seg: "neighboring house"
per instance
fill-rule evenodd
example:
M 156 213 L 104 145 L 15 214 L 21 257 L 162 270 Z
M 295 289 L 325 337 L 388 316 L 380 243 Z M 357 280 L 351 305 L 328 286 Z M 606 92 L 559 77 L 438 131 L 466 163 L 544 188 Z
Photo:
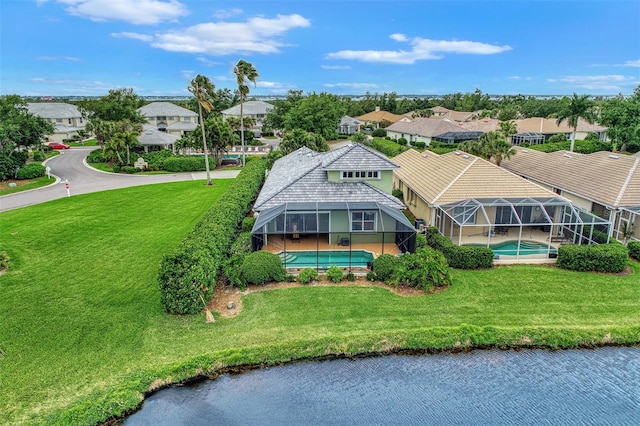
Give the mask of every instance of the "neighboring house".
M 517 153 L 510 159 L 503 160 L 501 166 L 510 171 L 537 183 L 570 200 L 576 205 L 614 223 L 611 236 L 619 240 L 624 240 L 624 229 L 634 227 L 632 239 L 640 241 L 640 158 L 603 151 L 590 154 L 583 154 L 565 151 L 547 153 L 516 147 Z
M 603 141 L 607 141 L 607 137 L 606 133 L 608 128 L 604 126 L 600 125 L 596 123 L 590 123 L 583 118 L 579 118 L 578 120 L 576 132 L 576 140 L 584 140 L 590 133 L 594 133 L 598 135 L 598 140 Z
M 27 110 L 32 114 L 45 119 L 55 125 L 54 135 L 47 135 L 50 141 L 60 142 L 78 135 L 78 131 L 84 130 L 86 125 L 86 121 L 83 117 L 77 106 L 66 103 L 56 102 L 45 102 L 41 103 L 27 103 Z
M 541 186 L 513 174 L 483 159 L 461 152 L 452 152 L 441 156 L 431 152 L 420 153 L 411 149 L 393 158 L 400 167 L 394 171 L 394 188 L 402 191 L 405 204 L 418 220 L 426 226 L 434 226 L 457 245 L 469 244 L 490 245 L 517 241 L 514 247 L 498 256 L 523 261 L 547 259 L 555 254 L 558 244 L 570 242 L 577 244 L 595 242 L 597 230 L 606 234 L 610 226 L 609 222 L 579 208 L 566 199 Z
M 446 118 L 458 122 L 466 122 L 471 121 L 477 119 L 481 115 L 482 111 L 467 112 L 463 111 L 457 111 L 451 110 L 441 106 L 430 108 L 434 112 L 432 117 L 437 118 Z
M 357 133 L 361 128 L 364 123 L 361 121 L 352 117 L 344 116 L 341 120 L 339 124 L 337 129 L 337 133 L 343 135 L 351 135 Z
M 147 120 L 147 122 L 161 132 L 166 132 L 179 138 L 196 129 L 198 125 L 198 114 L 192 111 L 169 102 L 153 102 L 149 104 L 138 109 L 138 110 Z
M 457 123 L 449 119 L 433 118 L 416 118 L 410 121 L 399 121 L 386 128 L 387 136 L 393 139 L 405 138 L 409 143 L 414 142 L 423 142 L 428 146 L 437 136 L 446 135 L 451 136 L 451 133 L 462 132 L 468 132 Z
M 138 140 L 146 152 L 164 149 L 168 149 L 175 152 L 175 143 L 179 138 L 178 136 L 159 130 L 154 126 L 149 124 L 144 124 L 142 133 L 139 135 Z
M 295 256 L 297 251 L 313 251 L 313 266 L 321 266 L 322 250 L 341 250 L 349 260 L 356 250 L 365 251 L 374 256 L 385 253 L 415 252 L 415 229 L 402 212 L 405 207 L 397 198 L 391 195 L 393 172 L 399 166 L 378 152 L 360 144 L 351 144 L 342 148 L 324 153 L 315 152 L 305 147 L 298 149 L 275 162 L 253 207 L 258 217 L 252 231 L 252 246 L 254 250 L 265 250 L 281 253 L 287 268 L 287 253 Z
M 255 123 L 251 130 L 255 132 L 262 132 L 263 122 L 268 112 L 275 107 L 271 104 L 263 101 L 247 101 L 243 103 L 242 110 L 243 116 L 244 118 L 249 117 L 253 119 Z M 240 104 L 222 111 L 221 112 L 224 121 L 229 117 L 235 117 L 240 118 Z
M 376 107 L 374 111 L 365 114 L 356 118 L 363 123 L 376 123 L 378 124 L 383 121 L 387 121 L 391 123 L 394 123 L 407 118 L 402 115 L 395 114 L 385 111 L 381 111 L 380 107 Z
M 512 136 L 512 143 L 515 145 L 520 145 L 525 142 L 531 145 L 540 144 L 545 142 L 550 137 L 557 134 L 563 134 L 568 139 L 573 131 L 565 122 L 558 125 L 556 119 L 552 119 L 537 117 L 513 120 L 515 122 L 518 132 L 517 134 Z

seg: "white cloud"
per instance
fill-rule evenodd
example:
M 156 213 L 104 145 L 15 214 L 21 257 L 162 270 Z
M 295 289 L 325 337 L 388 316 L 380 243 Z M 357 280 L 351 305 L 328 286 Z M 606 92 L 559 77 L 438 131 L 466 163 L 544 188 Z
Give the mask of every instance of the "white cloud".
M 220 65 L 220 63 L 218 63 L 207 58 L 202 56 L 199 56 L 195 59 L 204 65 L 208 67 L 211 67 L 216 65 Z
M 347 65 L 321 65 L 321 68 L 329 70 L 347 70 L 351 69 L 351 66 Z
M 278 39 L 288 31 L 295 28 L 302 28 L 310 26 L 309 20 L 297 14 L 291 15 L 279 15 L 275 18 L 254 17 L 244 22 L 232 22 L 204 23 L 181 29 L 154 34 L 150 46 L 169 51 L 206 54 L 217 56 L 242 53 L 246 54 L 257 53 L 268 54 L 280 52 L 280 48 L 286 45 Z
M 214 12 L 213 16 L 218 19 L 226 19 L 235 16 L 241 15 L 243 12 L 243 10 L 238 8 L 234 8 L 230 9 L 224 9 L 218 10 Z
M 376 89 L 379 87 L 377 84 L 369 83 L 327 83 L 323 86 L 329 88 L 348 89 L 367 90 Z
M 567 76 L 555 79 L 548 79 L 549 82 L 556 83 L 564 83 L 569 86 L 587 90 L 600 91 L 621 91 L 628 87 L 637 85 L 639 82 L 637 78 L 628 76 L 618 75 L 598 75 L 596 76 Z
M 513 76 L 511 76 L 506 79 L 511 80 L 517 81 L 524 80 L 528 81 L 532 80 L 532 77 Z M 496 80 L 494 81 L 498 81 L 500 80 Z
M 83 80 L 65 79 L 37 78 L 31 78 L 30 82 L 40 86 L 57 87 L 61 87 L 66 93 L 73 94 L 82 94 L 107 91 L 117 87 L 115 85 L 98 81 Z
M 137 25 L 142 25 L 144 24 L 153 25 L 168 21 L 175 21 L 179 18 L 188 14 L 187 7 L 183 4 L 176 0 L 56 0 L 67 6 L 65 9 L 69 14 L 100 22 L 113 20 L 122 21 Z
M 131 32 L 121 32 L 119 33 L 111 33 L 111 36 L 117 38 L 130 38 L 146 42 L 149 42 L 153 40 L 153 37 L 149 35 Z
M 502 46 L 472 41 L 454 41 L 425 39 L 420 37 L 408 38 L 406 35 L 397 33 L 390 36 L 391 39 L 402 43 L 408 43 L 412 49 L 408 50 L 344 50 L 327 54 L 325 58 L 332 59 L 338 59 L 355 60 L 365 62 L 403 64 L 413 64 L 419 60 L 442 59 L 442 53 L 467 54 L 475 54 L 484 55 L 501 53 L 513 49 L 507 45 Z
M 640 60 L 629 60 L 622 66 L 631 67 L 640 67 Z
M 41 61 L 62 61 L 79 62 L 83 62 L 83 60 L 77 57 L 65 56 L 57 57 L 59 56 L 39 56 L 35 59 Z

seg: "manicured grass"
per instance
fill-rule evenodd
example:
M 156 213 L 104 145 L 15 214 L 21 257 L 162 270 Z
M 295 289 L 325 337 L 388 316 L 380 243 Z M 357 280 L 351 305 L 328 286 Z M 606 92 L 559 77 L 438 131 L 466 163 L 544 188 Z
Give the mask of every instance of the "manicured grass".
M 33 189 L 49 185 L 55 182 L 55 178 L 51 177 L 43 176 L 43 177 L 32 179 L 16 181 L 12 180 L 0 183 L 0 196 Z M 11 182 L 15 182 L 18 186 L 14 187 L 10 187 L 7 185 Z
M 84 141 L 80 142 L 71 142 L 67 144 L 73 147 L 86 146 L 98 146 L 97 140 L 94 138 L 90 139 L 88 139 Z
M 231 181 L 217 180 L 214 188 L 195 182 L 143 186 L 72 197 L 0 214 L 0 250 L 7 250 L 12 262 L 10 270 L 0 278 L 0 347 L 5 353 L 0 360 L 0 423 L 52 423 L 75 424 L 96 423 L 135 407 L 145 390 L 231 365 L 277 362 L 329 354 L 428 348 L 443 349 L 478 346 L 543 345 L 562 347 L 608 343 L 640 343 L 640 264 L 630 262 L 633 274 L 622 276 L 569 272 L 550 267 L 515 266 L 479 271 L 455 271 L 455 284 L 443 293 L 406 299 L 381 288 L 308 286 L 253 293 L 243 297 L 242 314 L 206 325 L 204 314 L 186 317 L 169 316 L 162 311 L 156 279 L 160 259 L 174 248 L 228 186 Z

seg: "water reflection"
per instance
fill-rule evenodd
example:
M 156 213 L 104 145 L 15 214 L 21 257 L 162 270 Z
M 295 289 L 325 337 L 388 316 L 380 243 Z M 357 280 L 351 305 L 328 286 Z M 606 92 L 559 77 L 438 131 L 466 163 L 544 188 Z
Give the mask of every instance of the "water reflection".
M 163 390 L 148 398 L 141 411 L 126 419 L 125 425 L 274 425 L 433 424 L 443 425 L 456 424 L 581 424 L 640 425 L 640 348 L 603 348 L 596 350 L 548 351 L 536 350 L 515 352 L 495 351 L 478 351 L 466 354 L 449 354 L 422 356 L 399 356 L 303 363 L 252 371 L 241 375 L 225 376 L 191 386 Z

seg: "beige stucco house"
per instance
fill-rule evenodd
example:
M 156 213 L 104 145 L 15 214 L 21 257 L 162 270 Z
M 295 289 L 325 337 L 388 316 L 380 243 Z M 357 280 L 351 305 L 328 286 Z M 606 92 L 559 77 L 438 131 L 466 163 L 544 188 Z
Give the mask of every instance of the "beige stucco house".
M 198 114 L 192 111 L 169 102 L 153 102 L 137 110 L 147 119 L 147 123 L 153 126 L 158 130 L 178 137 L 179 138 L 191 131 L 195 130 L 198 124 Z
M 40 103 L 27 103 L 27 108 L 30 113 L 39 117 L 43 118 L 54 125 L 55 129 L 53 135 L 47 135 L 49 141 L 61 142 L 67 139 L 70 139 L 77 135 L 79 131 L 84 130 L 86 125 L 86 121 L 77 106 L 71 104 L 60 102 L 44 102 Z

